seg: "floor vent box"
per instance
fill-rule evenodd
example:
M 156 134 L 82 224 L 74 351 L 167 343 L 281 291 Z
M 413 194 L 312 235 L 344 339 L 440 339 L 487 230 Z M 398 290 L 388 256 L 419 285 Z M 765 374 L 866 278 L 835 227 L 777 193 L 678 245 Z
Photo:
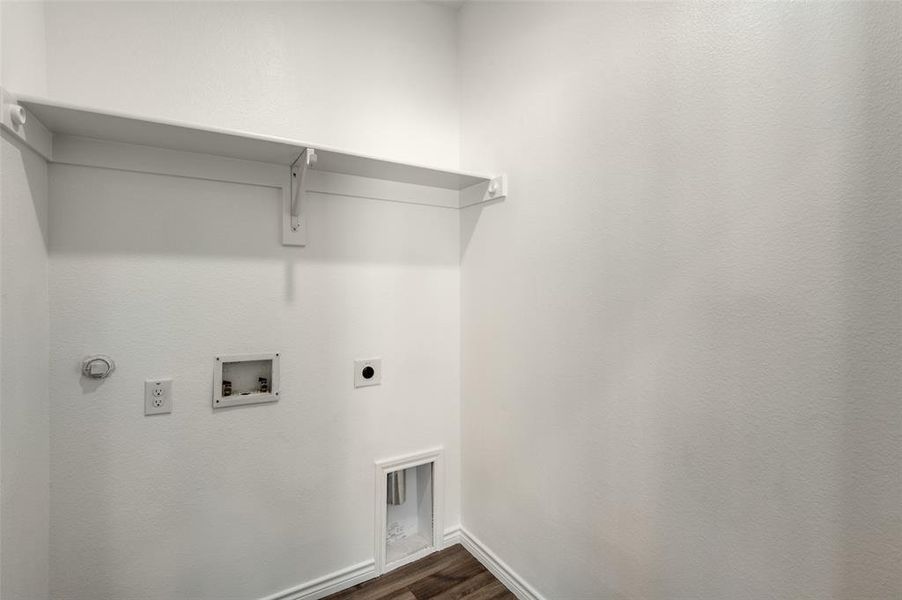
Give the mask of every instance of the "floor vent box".
M 376 560 L 379 573 L 386 572 L 420 558 L 440 549 L 442 540 L 441 511 L 441 450 L 376 463 L 376 488 Z

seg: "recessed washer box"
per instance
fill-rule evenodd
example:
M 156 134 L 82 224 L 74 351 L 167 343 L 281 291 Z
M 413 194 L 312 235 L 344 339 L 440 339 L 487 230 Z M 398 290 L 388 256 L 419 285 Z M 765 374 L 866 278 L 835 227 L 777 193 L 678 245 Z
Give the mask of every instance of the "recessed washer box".
M 214 361 L 213 406 L 215 408 L 273 402 L 279 400 L 279 353 L 265 353 L 263 354 L 223 355 L 216 356 Z

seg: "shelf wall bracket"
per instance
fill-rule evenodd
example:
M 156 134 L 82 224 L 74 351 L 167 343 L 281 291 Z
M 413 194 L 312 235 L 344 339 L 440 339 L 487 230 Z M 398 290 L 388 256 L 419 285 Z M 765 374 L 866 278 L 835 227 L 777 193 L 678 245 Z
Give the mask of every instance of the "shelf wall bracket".
M 306 245 L 306 222 L 302 209 L 305 191 L 305 183 L 307 171 L 315 165 L 317 160 L 316 151 L 312 148 L 306 148 L 295 160 L 290 167 L 290 184 L 288 188 L 289 193 L 283 208 L 283 245 Z
M 506 174 L 502 174 L 474 185 L 461 189 L 459 196 L 459 208 L 463 209 L 472 206 L 506 199 L 508 192 L 508 179 Z
M 53 134 L 33 115 L 23 106 L 19 104 L 15 96 L 0 87 L 0 128 L 9 132 L 47 161 L 52 161 Z

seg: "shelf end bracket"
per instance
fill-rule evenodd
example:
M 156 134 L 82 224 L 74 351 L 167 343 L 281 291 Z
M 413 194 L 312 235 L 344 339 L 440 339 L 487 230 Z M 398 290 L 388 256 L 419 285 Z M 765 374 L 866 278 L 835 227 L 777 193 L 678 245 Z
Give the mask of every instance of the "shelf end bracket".
M 461 190 L 459 195 L 460 201 L 460 209 L 475 205 L 506 199 L 508 194 L 508 178 L 506 174 L 501 174 Z

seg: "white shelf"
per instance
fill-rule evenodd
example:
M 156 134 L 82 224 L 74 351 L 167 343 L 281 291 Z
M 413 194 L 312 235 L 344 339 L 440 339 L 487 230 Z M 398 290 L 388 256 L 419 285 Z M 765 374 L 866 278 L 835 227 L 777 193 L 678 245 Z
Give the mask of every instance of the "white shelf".
M 505 198 L 507 193 L 506 177 L 401 162 L 289 139 L 207 127 L 74 105 L 36 97 L 12 94 L 1 88 L 3 109 L 0 124 L 50 162 L 276 187 L 282 189 L 282 244 L 305 246 L 307 237 L 303 206 L 308 193 L 367 198 L 456 209 Z M 25 124 L 21 122 L 20 107 L 26 111 Z
M 300 141 L 239 131 L 225 130 L 78 106 L 30 96 L 16 96 L 17 103 L 23 106 L 54 135 L 66 135 L 262 162 L 290 165 L 306 148 L 315 148 L 318 159 L 314 170 L 455 190 L 459 190 L 490 181 L 493 177 L 489 175 L 399 162 Z
M 214 129 L 112 112 L 106 112 L 30 97 L 19 96 L 18 103 L 24 107 L 55 135 L 66 135 L 220 156 L 281 164 L 290 164 L 304 148 L 291 141 L 245 133 Z
M 427 167 L 389 161 L 372 157 L 325 149 L 315 147 L 318 159 L 315 170 L 351 175 L 454 190 L 460 190 L 492 180 L 491 176 L 448 170 L 443 170 Z

